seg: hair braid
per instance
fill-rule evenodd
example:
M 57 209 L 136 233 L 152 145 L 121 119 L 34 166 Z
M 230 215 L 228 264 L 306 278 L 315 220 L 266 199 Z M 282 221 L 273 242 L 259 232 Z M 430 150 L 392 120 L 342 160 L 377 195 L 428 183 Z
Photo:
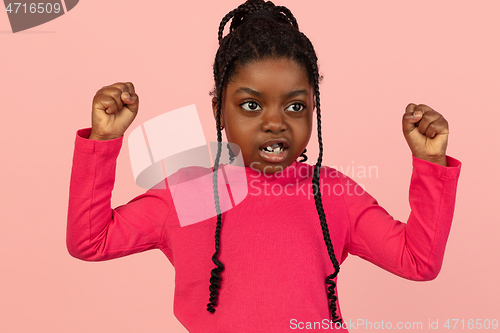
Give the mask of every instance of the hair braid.
M 304 162 L 308 160 L 307 155 L 306 156 L 307 149 L 304 149 L 304 151 L 302 153 L 299 157 L 302 157 L 301 161 L 300 159 L 299 162 Z
M 283 13 L 285 16 L 287 20 L 292 26 L 298 30 L 299 28 L 298 24 L 295 17 L 289 9 L 283 6 L 277 6 L 276 8 L 278 12 Z
M 329 285 L 328 290 L 328 298 L 330 301 L 329 307 L 331 311 L 332 319 L 335 322 L 342 322 L 336 313 L 337 306 L 336 305 L 337 297 L 335 294 L 335 283 L 333 280 L 337 275 L 339 273 L 340 267 L 334 253 L 333 245 L 332 244 L 322 201 L 320 188 L 319 184 L 320 172 L 323 154 L 323 148 L 321 126 L 321 116 L 320 97 L 318 77 L 319 77 L 318 69 L 313 57 L 309 53 L 307 55 L 311 62 L 314 72 L 314 86 L 316 101 L 317 125 L 319 152 L 318 159 L 314 169 L 313 179 L 312 179 L 315 201 L 325 242 L 330 259 L 334 267 L 334 273 L 327 276 L 325 283 Z
M 219 44 L 220 44 L 223 38 L 223 32 L 226 25 L 229 20 L 234 17 L 236 13 L 241 12 L 241 6 L 236 9 L 231 11 L 227 14 L 224 17 L 221 22 L 219 26 L 218 37 Z
M 221 279 L 220 274 L 224 269 L 224 265 L 218 259 L 220 239 L 221 221 L 221 213 L 218 190 L 218 176 L 219 162 L 221 153 L 222 137 L 220 124 L 221 124 L 220 118 L 221 114 L 220 109 L 220 104 L 218 101 L 216 122 L 217 132 L 217 152 L 214 164 L 213 181 L 214 198 L 217 216 L 217 219 L 215 235 L 215 252 L 212 257 L 212 261 L 217 267 L 211 270 L 210 286 L 209 287 L 210 293 L 209 302 L 207 305 L 207 311 L 214 313 L 215 311 L 214 306 L 216 306 L 219 292 Z M 225 71 L 223 71 L 223 76 Z
M 224 67 L 221 74 L 220 83 L 218 89 L 219 93 L 217 97 L 216 125 L 217 133 L 217 154 L 214 163 L 213 182 L 214 198 L 217 216 L 216 230 L 215 235 L 215 252 L 212 257 L 212 261 L 217 267 L 211 270 L 210 286 L 209 287 L 210 293 L 209 302 L 206 310 L 214 314 L 220 287 L 221 278 L 220 274 L 225 268 L 223 264 L 218 259 L 220 240 L 220 233 L 222 220 L 219 200 L 218 185 L 218 176 L 219 164 L 221 153 L 222 143 L 221 120 L 222 97 L 226 74 L 232 62 L 237 56 L 240 50 L 236 50 Z M 229 145 L 228 143 L 228 147 L 231 152 Z

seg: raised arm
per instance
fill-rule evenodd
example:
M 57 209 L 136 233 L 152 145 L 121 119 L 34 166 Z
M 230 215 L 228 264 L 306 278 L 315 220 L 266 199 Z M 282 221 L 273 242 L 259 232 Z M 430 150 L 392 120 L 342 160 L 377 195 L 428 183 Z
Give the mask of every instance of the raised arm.
M 412 280 L 430 280 L 435 278 L 440 270 L 453 216 L 457 184 L 461 166 L 460 162 L 446 155 L 449 130 L 447 121 L 442 115 L 424 104 L 416 105 L 412 103 L 407 106 L 402 119 L 402 130 L 413 156 L 413 172 L 410 186 L 409 197 L 411 212 L 406 224 L 395 220 L 366 192 L 360 196 L 344 196 L 350 213 L 350 239 L 349 252 L 360 256 L 393 273 Z
M 155 248 L 160 248 L 168 253 L 168 245 L 162 239 L 163 226 L 167 215 L 172 207 L 168 186 L 162 190 L 151 189 L 133 199 L 126 204 L 113 209 L 111 207 L 111 196 L 115 180 L 116 160 L 122 144 L 123 137 L 105 141 L 87 139 L 92 129 L 88 128 L 77 131 L 71 177 L 67 226 L 67 248 L 71 255 L 82 260 L 93 261 L 107 260 Z
M 154 248 L 162 247 L 168 253 L 168 245 L 162 244 L 162 234 L 164 222 L 169 211 L 172 207 L 168 187 L 164 190 L 150 190 L 127 203 L 114 209 L 111 208 L 111 196 L 115 180 L 116 160 L 122 145 L 124 133 L 136 117 L 139 106 L 139 99 L 132 82 L 119 82 L 108 86 L 104 86 L 96 92 L 92 104 L 92 128 L 79 130 L 76 137 L 70 187 L 67 227 L 67 247 L 70 254 L 78 259 L 95 261 L 111 259 Z

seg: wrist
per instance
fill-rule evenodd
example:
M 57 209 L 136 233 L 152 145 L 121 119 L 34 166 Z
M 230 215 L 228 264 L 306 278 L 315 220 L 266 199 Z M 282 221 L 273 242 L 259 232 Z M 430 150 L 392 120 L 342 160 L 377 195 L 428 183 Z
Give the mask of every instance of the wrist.
M 90 140 L 95 140 L 104 141 L 111 140 L 121 137 L 119 136 L 100 136 L 96 134 L 93 132 L 91 132 L 88 138 Z
M 443 166 L 447 167 L 448 166 L 447 163 L 446 155 L 440 156 L 422 156 L 412 155 L 415 157 L 429 162 L 437 164 Z

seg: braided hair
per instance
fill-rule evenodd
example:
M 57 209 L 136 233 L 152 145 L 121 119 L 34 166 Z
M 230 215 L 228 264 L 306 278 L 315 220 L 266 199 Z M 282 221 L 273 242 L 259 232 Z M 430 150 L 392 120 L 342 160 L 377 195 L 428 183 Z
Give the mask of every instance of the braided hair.
M 211 94 L 217 98 L 216 121 L 218 148 L 214 164 L 213 182 L 214 198 L 217 216 L 215 236 L 215 252 L 211 259 L 216 266 L 211 272 L 210 284 L 209 288 L 210 295 L 206 310 L 214 314 L 220 288 L 221 274 L 225 267 L 218 259 L 220 241 L 221 221 L 221 212 L 218 193 L 218 170 L 222 144 L 221 121 L 221 106 L 224 88 L 236 73 L 236 67 L 245 65 L 257 60 L 283 58 L 294 60 L 306 70 L 309 82 L 313 86 L 316 105 L 318 141 L 319 145 L 319 156 L 315 166 L 312 181 L 315 203 L 329 256 L 334 268 L 334 272 L 326 277 L 326 281 L 328 292 L 327 296 L 330 301 L 329 307 L 333 322 L 343 322 L 336 313 L 335 278 L 341 268 L 335 256 L 323 207 L 319 185 L 320 170 L 322 161 L 323 149 L 321 130 L 321 120 L 319 82 L 321 78 L 318 70 L 317 57 L 311 42 L 299 29 L 296 19 L 288 8 L 281 6 L 275 6 L 271 1 L 257 0 L 248 0 L 224 16 L 220 24 L 218 33 L 219 47 L 214 61 L 213 70 L 215 87 Z M 223 38 L 223 32 L 226 25 L 231 20 L 229 33 Z M 301 156 L 303 161 L 307 158 L 304 151 Z

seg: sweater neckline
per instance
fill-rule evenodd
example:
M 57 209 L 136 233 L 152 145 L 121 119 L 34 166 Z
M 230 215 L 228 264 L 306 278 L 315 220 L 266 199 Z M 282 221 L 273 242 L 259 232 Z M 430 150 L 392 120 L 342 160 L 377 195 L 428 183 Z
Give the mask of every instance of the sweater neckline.
M 243 167 L 241 166 L 231 164 L 219 165 L 222 166 L 226 169 L 234 169 L 234 170 L 238 169 L 240 170 L 244 168 L 246 173 L 251 176 L 255 178 L 265 178 L 269 179 L 276 178 L 281 178 L 284 176 L 281 174 L 289 174 L 297 168 L 298 162 L 294 161 L 282 171 L 276 173 L 270 174 L 266 174 L 262 171 L 246 166 Z
M 229 164 L 223 165 L 224 170 L 228 175 L 232 175 L 234 180 L 235 175 L 240 175 L 245 174 L 246 176 L 247 182 L 252 182 L 250 181 L 256 180 L 260 182 L 269 182 L 288 183 L 296 179 L 308 178 L 312 177 L 310 166 L 306 164 L 299 162 L 295 161 L 287 167 L 282 171 L 272 174 L 266 174 L 260 170 L 256 170 L 250 167 L 245 166 L 245 167 Z

